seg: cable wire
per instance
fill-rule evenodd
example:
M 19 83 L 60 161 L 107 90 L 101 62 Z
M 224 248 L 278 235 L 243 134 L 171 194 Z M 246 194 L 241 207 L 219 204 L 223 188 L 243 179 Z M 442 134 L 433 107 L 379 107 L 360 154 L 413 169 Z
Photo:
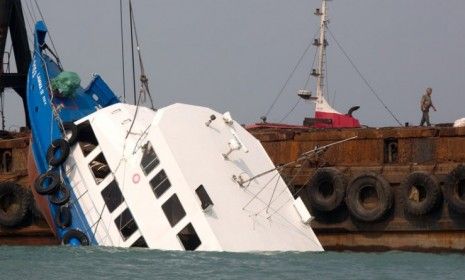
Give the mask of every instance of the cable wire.
M 299 98 L 299 99 L 291 109 L 287 114 L 286 112 L 286 115 L 279 121 L 280 123 L 284 121 L 295 109 L 298 105 L 302 99 Z
M 53 51 L 55 55 L 56 61 L 61 70 L 62 69 L 63 69 L 60 58 L 59 57 L 58 53 L 53 40 L 51 33 L 49 33 L 48 36 L 52 45 Z M 41 10 L 38 4 L 37 0 L 34 0 L 36 7 L 41 18 L 41 20 L 45 22 L 45 20 Z
M 141 48 L 139 43 L 137 30 L 134 13 L 132 7 L 132 1 L 130 1 L 130 7 L 131 19 L 133 23 L 134 28 L 134 32 L 136 43 L 136 48 L 138 55 L 140 71 L 140 76 L 141 86 L 140 93 L 143 93 L 141 92 L 148 93 L 144 95 L 144 103 L 145 101 L 145 97 L 148 95 L 148 96 L 151 106 L 152 111 L 154 108 L 153 100 L 152 99 L 148 84 L 148 79 L 145 73 L 145 70 L 142 57 Z
M 133 87 L 133 98 L 134 104 L 138 103 L 138 101 L 136 99 L 136 90 L 135 71 L 135 67 L 134 48 L 133 27 L 133 23 L 132 18 L 130 18 L 130 27 L 131 47 L 131 59 L 132 63 Z M 129 1 L 130 15 L 130 17 L 132 17 L 132 6 L 131 1 Z
M 268 116 L 272 109 L 275 105 L 278 100 L 283 93 L 288 84 L 299 66 L 306 54 L 312 45 L 312 42 L 310 42 L 306 48 L 303 53 L 298 60 L 297 64 L 294 67 L 287 79 L 283 85 L 269 108 L 266 112 L 264 116 Z
M 125 67 L 125 59 L 124 52 L 125 54 L 124 45 L 124 40 L 123 21 L 123 7 L 122 0 L 120 0 L 120 27 L 121 45 L 121 49 L 122 69 L 122 73 L 123 93 L 123 102 L 126 102 L 126 86 Z
M 364 82 L 371 92 L 378 100 L 384 107 L 400 126 L 402 126 L 401 122 L 398 120 L 394 114 L 387 106 L 379 96 L 368 82 L 366 78 L 365 78 L 357 67 L 338 41 L 337 41 L 335 37 L 331 31 L 328 26 L 327 30 L 328 29 L 330 35 L 337 45 L 343 54 L 360 77 Z

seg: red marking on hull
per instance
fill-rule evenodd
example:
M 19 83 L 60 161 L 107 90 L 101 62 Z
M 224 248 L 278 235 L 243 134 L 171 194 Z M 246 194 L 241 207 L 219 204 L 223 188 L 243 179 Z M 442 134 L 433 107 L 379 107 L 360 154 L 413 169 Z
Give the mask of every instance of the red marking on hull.
M 32 151 L 32 139 L 31 139 L 29 147 L 28 157 L 27 162 L 28 174 L 28 178 L 31 189 L 38 208 L 41 212 L 50 228 L 55 236 L 57 236 L 57 233 L 46 197 L 37 193 L 34 187 L 34 183 L 37 177 L 39 176 Z
M 360 127 L 360 125 L 359 121 L 355 118 L 349 115 L 345 115 L 336 113 L 332 113 L 324 112 L 317 111 L 316 113 L 315 111 L 315 118 L 320 119 L 327 119 L 331 120 L 331 123 L 316 123 L 315 126 L 317 128 L 356 128 Z

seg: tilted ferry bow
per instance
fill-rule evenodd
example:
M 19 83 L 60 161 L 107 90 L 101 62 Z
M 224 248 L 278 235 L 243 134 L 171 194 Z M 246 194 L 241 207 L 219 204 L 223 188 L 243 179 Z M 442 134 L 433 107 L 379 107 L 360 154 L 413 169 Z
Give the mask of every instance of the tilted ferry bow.
M 293 197 L 280 175 L 276 172 L 263 172 L 275 168 L 260 143 L 241 126 L 232 119 L 229 113 L 221 114 L 208 108 L 181 104 L 175 104 L 155 111 L 147 108 L 122 103 L 99 76 L 95 75 L 89 86 L 85 89 L 79 87 L 72 96 L 65 97 L 50 88 L 51 83 L 62 71 L 61 67 L 45 53 L 47 28 L 42 21 L 36 24 L 34 56 L 28 77 L 28 107 L 32 131 L 32 150 L 39 177 L 35 179 L 35 197 L 57 236 L 64 244 L 130 247 L 145 247 L 169 250 L 242 251 L 322 251 L 321 246 L 309 225 L 311 217 L 301 200 Z

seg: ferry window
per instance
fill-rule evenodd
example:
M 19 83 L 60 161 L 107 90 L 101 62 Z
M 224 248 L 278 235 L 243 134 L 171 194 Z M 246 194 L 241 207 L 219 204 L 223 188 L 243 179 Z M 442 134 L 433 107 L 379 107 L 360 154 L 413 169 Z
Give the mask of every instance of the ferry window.
M 195 191 L 197 195 L 200 200 L 202 209 L 204 210 L 211 206 L 215 205 L 214 204 L 212 201 L 203 185 L 200 185 Z
M 102 152 L 96 158 L 89 163 L 89 167 L 91 170 L 94 176 L 94 178 L 97 184 L 99 184 L 105 178 L 109 175 L 111 171 L 105 158 Z
M 89 121 L 85 121 L 77 126 L 77 140 L 81 149 L 83 152 L 84 156 L 87 156 L 97 145 L 98 147 L 98 142 L 91 126 Z
M 157 199 L 158 198 L 167 190 L 168 190 L 171 185 L 169 180 L 164 170 L 161 170 L 151 181 L 150 179 L 150 184 L 155 195 Z
M 398 161 L 398 142 L 397 138 L 393 138 L 392 137 L 384 139 L 384 162 L 387 163 L 394 163 Z
M 139 237 L 130 247 L 134 247 L 147 248 L 148 246 L 143 236 Z
M 174 227 L 186 214 L 186 213 L 181 204 L 176 194 L 175 194 L 169 198 L 162 206 L 163 211 L 169 222 L 172 227 Z
M 143 170 L 145 175 L 149 174 L 160 162 L 150 142 L 148 142 L 142 147 L 143 153 L 142 159 L 140 165 Z
M 129 209 L 127 209 L 122 212 L 120 216 L 117 217 L 114 221 L 116 226 L 119 230 L 123 239 L 124 240 L 128 239 L 138 228 L 138 227 Z
M 112 212 L 120 205 L 121 205 L 124 200 L 123 196 L 117 183 L 114 179 L 109 185 L 102 190 L 101 194 L 109 211 Z
M 177 235 L 177 236 L 181 242 L 185 250 L 193 251 L 194 250 L 198 248 L 201 244 L 201 242 L 194 228 L 190 222 L 189 224 L 180 231 Z

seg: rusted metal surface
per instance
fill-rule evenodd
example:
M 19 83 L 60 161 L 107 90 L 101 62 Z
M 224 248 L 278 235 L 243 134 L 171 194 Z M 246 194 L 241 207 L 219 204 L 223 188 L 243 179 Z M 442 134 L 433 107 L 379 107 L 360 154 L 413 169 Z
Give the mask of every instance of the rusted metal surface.
M 354 232 L 322 233 L 315 230 L 320 241 L 324 246 L 326 250 L 340 251 L 347 250 L 367 252 L 394 250 L 409 251 L 432 252 L 449 252 L 453 251 L 462 252 L 465 248 L 464 244 L 465 236 L 465 232 L 461 231 L 417 231 L 413 232 L 409 231 L 385 232 Z
M 7 182 L 13 182 L 20 185 L 25 188 L 30 189 L 31 185 L 28 180 L 28 163 L 29 137 L 29 133 L 4 133 L 6 138 L 0 140 L 0 183 Z M 50 229 L 48 225 L 37 210 L 36 211 L 34 204 L 30 206 L 31 210 L 29 214 L 19 226 L 12 228 L 0 225 L 0 245 L 52 245 L 57 244 L 57 240 Z
M 56 245 L 59 243 L 55 237 L 50 231 L 47 225 L 33 225 L 19 229 L 9 230 L 0 230 L 0 239 L 1 245 L 22 245 L 20 246 L 29 245 L 33 246 L 44 245 Z
M 442 196 L 438 205 L 431 212 L 421 215 L 413 215 L 406 211 L 404 194 L 401 190 L 401 185 L 411 173 L 420 171 L 436 178 L 443 192 L 447 176 L 459 165 L 465 162 L 465 128 L 441 127 L 404 127 L 399 128 L 321 129 L 296 130 L 288 129 L 263 129 L 255 128 L 251 131 L 262 143 L 276 165 L 280 165 L 297 159 L 301 154 L 314 148 L 357 135 L 357 139 L 331 147 L 320 155 L 293 167 L 284 169 L 281 173 L 286 178 L 292 181 L 293 186 L 291 190 L 297 191 L 315 217 L 312 226 L 324 247 L 331 250 L 413 250 L 430 251 L 465 250 L 465 214 L 457 213 Z M 363 222 L 352 216 L 344 200 L 336 210 L 328 212 L 314 210 L 310 202 L 311 179 L 319 167 L 334 167 L 347 178 L 347 185 L 360 174 L 373 173 L 387 180 L 393 194 L 393 205 L 382 218 L 373 222 Z

